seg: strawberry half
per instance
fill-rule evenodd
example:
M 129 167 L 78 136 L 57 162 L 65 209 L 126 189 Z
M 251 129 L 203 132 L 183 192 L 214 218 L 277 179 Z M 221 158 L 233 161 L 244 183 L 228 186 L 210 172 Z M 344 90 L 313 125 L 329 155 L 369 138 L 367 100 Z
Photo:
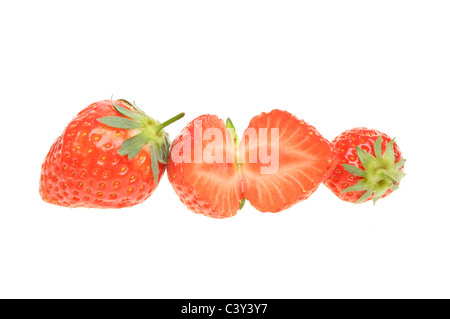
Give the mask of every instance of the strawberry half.
M 221 218 L 234 216 L 247 199 L 257 209 L 263 212 L 279 212 L 310 196 L 325 178 L 328 172 L 335 164 L 335 154 L 333 146 L 318 133 L 316 129 L 286 111 L 274 110 L 269 113 L 264 113 L 253 118 L 245 132 L 243 140 L 239 143 L 233 124 L 228 118 L 226 123 L 212 115 L 204 115 L 192 121 L 174 141 L 167 168 L 169 180 L 183 203 L 192 211 L 212 217 Z M 215 137 L 220 136 L 221 142 L 212 152 L 208 144 L 212 135 L 207 133 L 209 128 L 221 133 Z M 196 149 L 203 151 L 196 162 L 192 156 Z M 183 155 L 185 150 L 189 150 L 188 163 Z
M 244 133 L 245 139 L 240 143 L 245 143 L 245 160 L 242 166 L 244 197 L 257 209 L 263 212 L 278 212 L 308 198 L 324 180 L 328 172 L 335 164 L 335 154 L 334 149 L 330 142 L 323 138 L 315 128 L 286 111 L 274 110 L 269 113 L 264 113 L 253 118 Z M 277 172 L 271 172 L 270 168 L 275 163 L 265 163 L 264 158 L 259 156 L 257 161 L 252 164 L 249 158 L 249 153 L 260 154 L 262 150 L 271 150 L 279 154 Z M 261 138 L 261 134 L 265 135 L 265 129 L 269 131 L 278 130 L 278 139 L 272 140 L 273 136 L 268 133 Z M 256 138 L 249 139 L 250 131 L 257 132 Z M 278 141 L 277 145 L 272 145 Z
M 170 142 L 167 134 L 162 129 L 169 124 L 182 117 L 184 112 L 162 124 L 148 116 L 135 105 L 124 100 L 102 101 L 90 105 L 79 113 L 69 124 L 61 136 L 57 138 L 50 150 L 42 166 L 39 192 L 44 201 L 53 204 L 68 207 L 111 208 L 119 208 L 133 206 L 146 200 L 156 188 L 164 172 L 170 148 Z
M 337 196 L 341 199 L 353 203 L 361 203 L 372 200 L 374 204 L 381 198 L 386 197 L 399 187 L 399 182 L 406 174 L 403 172 L 405 161 L 398 146 L 395 141 L 385 134 L 376 130 L 365 128 L 355 128 L 346 131 L 335 138 L 333 142 L 337 151 L 339 163 L 334 169 L 327 180 L 325 181 L 325 185 Z
M 226 128 L 224 121 L 213 115 L 204 115 L 195 119 L 187 125 L 173 143 L 167 167 L 169 181 L 182 202 L 193 212 L 216 218 L 224 218 L 234 216 L 239 208 L 242 198 L 242 194 L 238 166 L 234 162 L 228 163 L 224 160 L 215 161 L 214 157 L 225 159 L 233 156 L 234 145 L 230 135 Z M 203 141 L 203 137 L 208 135 L 208 131 L 216 130 L 215 141 L 223 145 L 215 150 L 208 149 L 208 144 Z

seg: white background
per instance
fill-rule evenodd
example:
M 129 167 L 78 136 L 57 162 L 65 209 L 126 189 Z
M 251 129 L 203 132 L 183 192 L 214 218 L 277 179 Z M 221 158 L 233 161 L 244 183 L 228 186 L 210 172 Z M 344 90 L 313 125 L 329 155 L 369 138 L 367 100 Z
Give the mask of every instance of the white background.
M 446 1 L 89 1 L 2 1 L 0 5 L 1 174 L 0 179 L 0 297 L 84 298 L 391 298 L 450 297 L 450 243 L 448 111 L 450 99 L 450 2 Z M 52 143 L 75 114 L 90 103 L 111 97 L 132 99 L 151 116 L 163 121 L 184 110 L 187 116 L 167 129 L 173 139 L 192 118 L 207 113 L 231 118 L 241 134 L 253 116 L 273 108 L 286 109 L 315 126 L 328 140 L 354 126 L 372 127 L 395 137 L 407 161 L 401 189 L 376 204 L 353 205 L 339 200 L 324 185 L 306 201 L 278 214 L 261 214 L 248 204 L 237 216 L 226 220 L 215 220 L 191 213 L 181 204 L 165 176 L 154 195 L 142 205 L 122 210 L 67 209 L 43 203 L 38 193 L 40 167 Z

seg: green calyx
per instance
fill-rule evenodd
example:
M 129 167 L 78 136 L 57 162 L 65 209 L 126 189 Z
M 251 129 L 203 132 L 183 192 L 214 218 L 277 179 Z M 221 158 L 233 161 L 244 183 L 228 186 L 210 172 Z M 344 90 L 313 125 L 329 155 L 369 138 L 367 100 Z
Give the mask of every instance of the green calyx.
M 235 163 L 237 164 L 239 171 L 240 169 L 240 165 L 237 159 L 238 159 L 239 143 L 240 142 L 235 128 L 230 118 L 227 118 L 226 123 L 226 128 L 230 134 L 230 136 L 233 142 L 234 148 Z M 246 201 L 243 197 L 240 203 L 239 210 L 242 210 L 244 206 Z
M 147 115 L 133 103 L 120 99 L 119 101 L 128 105 L 135 111 L 130 110 L 119 105 L 115 101 L 111 100 L 114 107 L 117 112 L 126 117 L 116 116 L 110 116 L 99 118 L 98 121 L 111 127 L 122 129 L 136 129 L 139 133 L 124 141 L 118 153 L 123 156 L 128 156 L 128 160 L 134 158 L 141 150 L 146 145 L 150 145 L 151 166 L 155 182 L 157 184 L 159 173 L 159 167 L 158 163 L 166 164 L 168 160 L 170 151 L 170 142 L 168 134 L 162 129 L 186 115 L 181 113 L 165 122 L 160 123 Z
M 232 122 L 230 118 L 227 118 L 226 123 L 226 127 L 229 132 L 231 137 L 233 141 L 234 147 L 237 148 L 239 141 L 238 136 L 236 132 L 236 130 L 233 123 Z
M 387 145 L 384 154 L 382 154 L 381 144 L 382 138 L 380 135 L 374 143 L 375 156 L 367 152 L 357 145 L 356 150 L 357 154 L 364 168 L 363 170 L 355 166 L 347 164 L 341 164 L 349 173 L 363 178 L 359 182 L 343 190 L 342 193 L 346 192 L 365 191 L 365 193 L 360 197 L 356 203 L 361 203 L 363 202 L 373 195 L 373 202 L 374 204 L 389 190 L 393 191 L 398 189 L 398 184 L 402 178 L 406 175 L 401 169 L 403 167 L 406 160 L 402 159 L 397 163 L 395 163 L 394 144 L 394 138 Z
M 232 122 L 230 118 L 227 118 L 226 123 L 226 128 L 229 133 L 233 143 L 234 149 L 234 160 L 239 169 L 240 169 L 240 165 L 238 160 L 239 156 L 239 145 L 240 141 L 233 123 Z

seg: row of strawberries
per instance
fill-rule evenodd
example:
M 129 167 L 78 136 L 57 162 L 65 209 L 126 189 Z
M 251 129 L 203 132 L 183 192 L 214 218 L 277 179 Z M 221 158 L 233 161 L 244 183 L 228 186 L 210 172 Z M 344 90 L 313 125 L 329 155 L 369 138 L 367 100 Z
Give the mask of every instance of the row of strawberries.
M 358 128 L 346 131 L 329 143 L 315 128 L 286 111 L 276 110 L 256 116 L 251 120 L 240 143 L 233 125 L 229 119 L 225 122 L 214 115 L 203 115 L 190 122 L 171 144 L 168 135 L 163 129 L 168 125 L 184 116 L 184 112 L 161 124 L 148 116 L 133 103 L 123 100 L 106 100 L 91 104 L 76 116 L 52 146 L 42 166 L 39 192 L 45 202 L 67 207 L 112 208 L 128 207 L 144 202 L 155 190 L 166 168 L 169 181 L 182 202 L 193 212 L 216 218 L 232 217 L 243 207 L 246 200 L 260 212 L 280 212 L 309 197 L 323 183 L 342 200 L 354 203 L 360 203 L 385 197 L 398 188 L 399 182 L 404 176 L 403 168 L 405 162 L 395 141 L 385 134 L 372 129 Z M 198 134 L 199 125 L 202 133 L 212 129 L 214 134 Z M 200 152 L 201 159 L 193 159 L 194 152 Z M 268 161 L 267 155 L 278 155 Z M 275 160 L 276 169 L 270 172 Z M 270 131 L 275 131 L 277 135 L 271 136 Z

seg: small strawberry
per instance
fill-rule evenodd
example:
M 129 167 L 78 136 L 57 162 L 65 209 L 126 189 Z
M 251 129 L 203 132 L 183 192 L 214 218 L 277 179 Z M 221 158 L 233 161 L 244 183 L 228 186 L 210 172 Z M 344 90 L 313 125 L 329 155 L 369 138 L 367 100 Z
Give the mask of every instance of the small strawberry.
M 243 136 L 247 136 L 250 130 L 256 131 L 258 139 L 250 139 L 244 138 L 241 143 L 245 143 L 245 160 L 241 167 L 243 180 L 244 196 L 255 208 L 263 212 L 279 212 L 309 197 L 325 179 L 328 172 L 335 164 L 335 154 L 334 149 L 330 142 L 323 138 L 315 128 L 286 111 L 274 110 L 269 113 L 264 113 L 253 118 Z M 261 169 L 274 163 L 269 163 L 260 157 L 252 164 L 249 158 L 251 152 L 260 154 L 261 149 L 266 150 L 271 150 L 274 141 L 269 138 L 260 139 L 260 135 L 265 134 L 263 129 L 278 129 L 279 134 L 278 145 L 273 150 L 279 154 L 279 166 L 277 172 L 267 174 Z
M 357 128 L 346 131 L 334 139 L 333 143 L 335 146 L 339 159 L 339 163 L 334 169 L 325 183 L 327 187 L 341 199 L 353 203 L 362 203 L 372 199 L 374 204 L 381 198 L 384 198 L 398 188 L 400 180 L 405 176 L 403 169 L 405 161 L 395 141 L 385 134 L 375 130 L 364 128 Z
M 316 129 L 286 111 L 274 110 L 269 113 L 264 113 L 253 118 L 244 134 L 244 138 L 240 143 L 232 122 L 228 119 L 226 124 L 214 115 L 204 115 L 191 122 L 173 142 L 171 153 L 168 164 L 168 178 L 183 203 L 192 211 L 212 217 L 221 218 L 234 216 L 247 199 L 257 209 L 263 212 L 279 212 L 310 196 L 324 180 L 329 169 L 335 165 L 335 154 L 333 146 L 318 133 Z M 206 141 L 210 139 L 201 137 L 204 131 L 206 136 L 208 129 L 219 129 L 221 141 L 219 151 L 211 152 Z M 203 152 L 198 161 L 191 159 L 197 147 Z M 190 154 L 189 161 L 179 161 L 187 150 Z M 220 158 L 232 160 L 220 162 Z M 211 157 L 219 160 L 214 162 Z M 196 129 L 201 130 L 196 134 Z
M 170 147 L 168 135 L 161 129 L 183 116 L 183 113 L 162 124 L 143 113 L 134 103 L 130 103 L 124 100 L 102 101 L 90 105 L 79 113 L 69 124 L 61 136 L 57 138 L 50 150 L 42 166 L 39 193 L 45 202 L 67 207 L 112 208 L 128 207 L 142 202 L 150 196 L 156 188 L 165 169 Z

